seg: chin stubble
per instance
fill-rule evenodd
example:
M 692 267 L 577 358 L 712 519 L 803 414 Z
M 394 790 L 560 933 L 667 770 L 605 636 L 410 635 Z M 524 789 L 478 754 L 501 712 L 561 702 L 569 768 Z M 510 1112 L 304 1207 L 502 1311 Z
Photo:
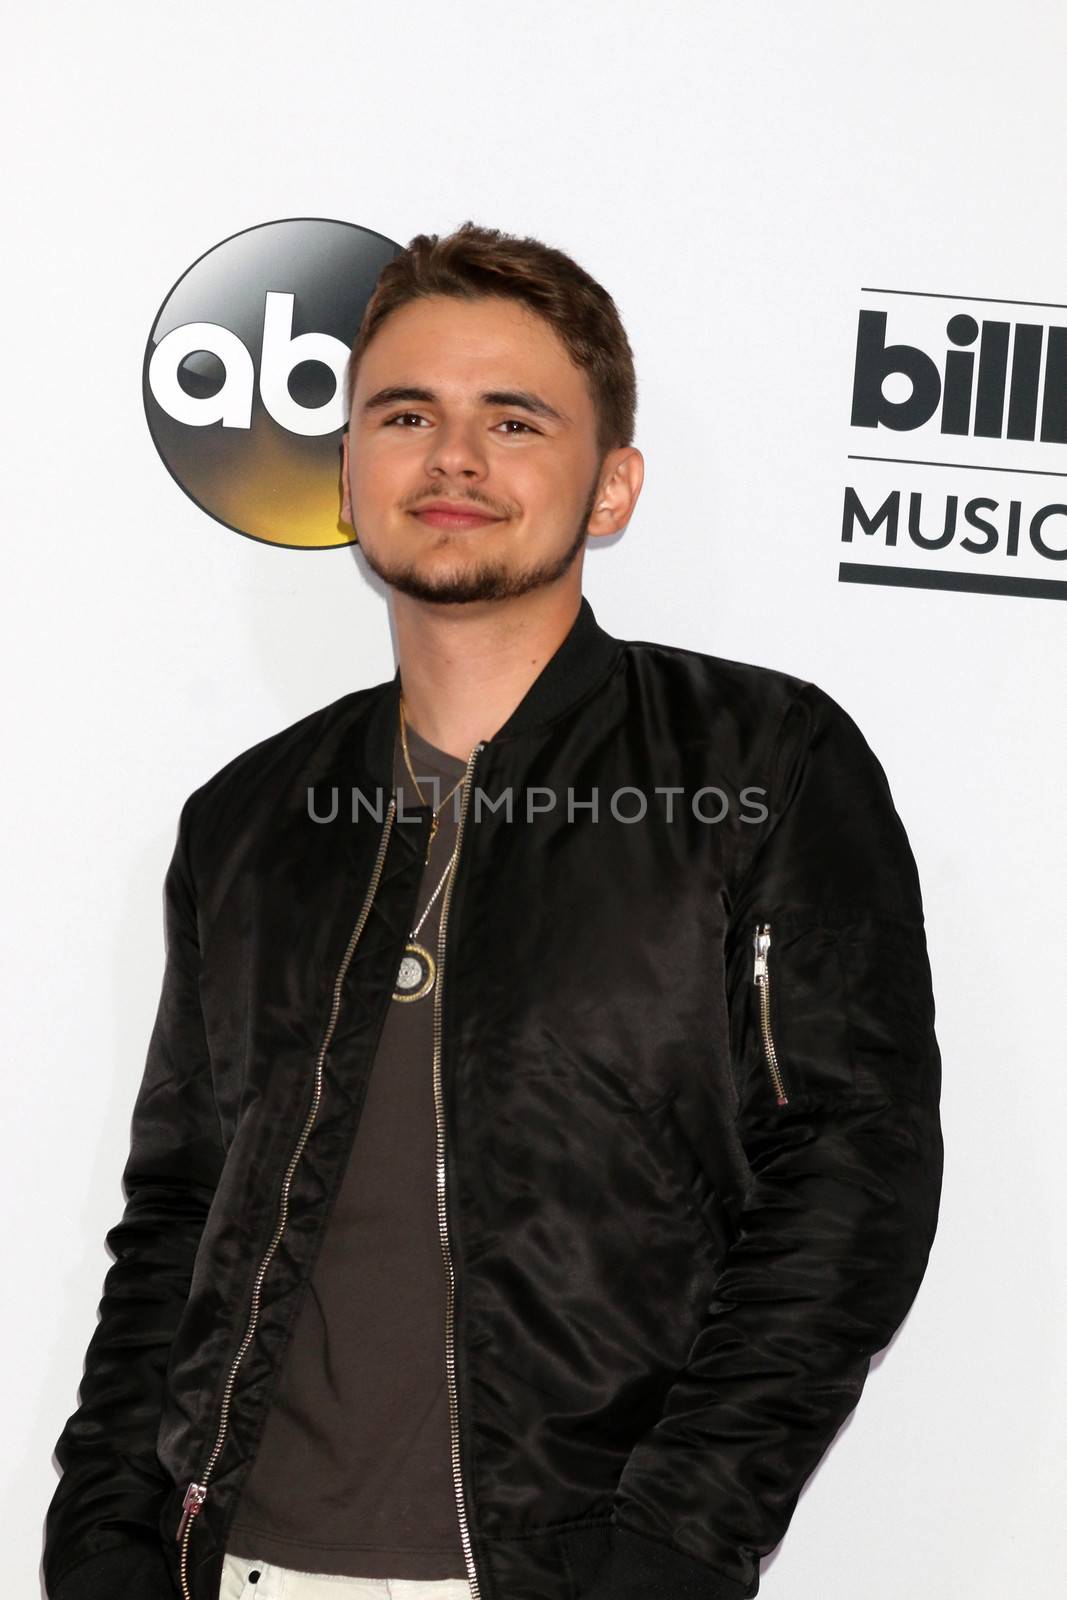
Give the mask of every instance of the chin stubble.
M 558 580 L 571 566 L 586 542 L 588 524 L 596 499 L 595 483 L 582 512 L 577 529 L 568 547 L 561 556 L 517 572 L 510 571 L 501 561 L 479 567 L 476 563 L 468 570 L 453 574 L 439 581 L 428 581 L 420 575 L 414 563 L 391 566 L 373 560 L 363 545 L 359 547 L 370 569 L 385 583 L 399 592 L 420 600 L 443 604 L 460 604 L 517 597 Z

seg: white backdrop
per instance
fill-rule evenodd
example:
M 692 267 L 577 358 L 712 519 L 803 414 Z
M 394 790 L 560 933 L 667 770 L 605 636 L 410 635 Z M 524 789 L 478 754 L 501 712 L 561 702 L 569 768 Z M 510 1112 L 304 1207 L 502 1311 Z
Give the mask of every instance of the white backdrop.
M 182 495 L 154 452 L 141 407 L 141 355 L 159 301 L 194 258 L 233 232 L 277 217 L 336 216 L 397 239 L 474 220 L 541 237 L 570 251 L 615 294 L 637 354 L 646 488 L 628 532 L 586 556 L 586 589 L 601 624 L 622 637 L 666 640 L 810 677 L 850 710 L 885 766 L 921 870 L 945 1074 L 946 1175 L 940 1228 L 920 1297 L 763 1571 L 766 1600 L 1013 1600 L 1065 1592 L 1065 1179 L 1063 740 L 1064 605 L 1056 599 L 838 583 L 838 560 L 889 559 L 867 539 L 840 544 L 846 483 L 983 494 L 993 474 L 860 466 L 850 452 L 930 459 L 932 440 L 872 433 L 864 447 L 849 424 L 857 319 L 870 287 L 1051 303 L 1067 300 L 1062 206 L 1067 15 L 1060 3 L 730 4 L 693 0 L 365 5 L 329 0 L 81 5 L 45 2 L 8 31 L 18 49 L 3 108 L 10 193 L 3 267 L 6 726 L 5 931 L 4 1525 L 0 1581 L 11 1594 L 36 1593 L 41 1518 L 56 1481 L 50 1449 L 72 1407 L 107 1259 L 102 1236 L 119 1215 L 128 1123 L 163 973 L 161 886 L 182 799 L 236 752 L 340 694 L 395 670 L 385 601 L 349 550 L 282 550 L 229 533 Z M 1066 498 L 1067 447 L 1050 444 L 1014 458 L 1042 478 L 996 474 L 995 488 L 1038 505 Z M 1059 579 L 1063 564 L 1029 558 L 1026 570 Z M 1004 442 L 967 460 L 1011 462 Z

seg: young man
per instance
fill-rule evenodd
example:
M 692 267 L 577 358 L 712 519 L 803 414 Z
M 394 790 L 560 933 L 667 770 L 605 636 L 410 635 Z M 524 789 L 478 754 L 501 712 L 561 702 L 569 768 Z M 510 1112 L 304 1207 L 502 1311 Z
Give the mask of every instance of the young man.
M 448 1600 L 741 1600 L 757 1593 L 760 1558 L 782 1538 L 799 1495 L 917 1293 L 934 1233 L 941 1184 L 940 1070 L 919 880 L 882 768 L 846 711 L 816 686 L 778 670 L 609 635 L 580 593 L 584 540 L 623 529 L 642 489 L 631 351 L 611 297 L 560 251 L 468 224 L 448 238 L 420 236 L 383 271 L 354 346 L 342 499 L 368 565 L 388 584 L 399 649 L 395 678 L 351 694 L 238 756 L 185 802 L 166 887 L 168 960 L 124 1177 L 128 1196 L 76 1412 L 57 1446 L 64 1472 L 49 1515 L 45 1562 L 51 1600 L 404 1597 Z

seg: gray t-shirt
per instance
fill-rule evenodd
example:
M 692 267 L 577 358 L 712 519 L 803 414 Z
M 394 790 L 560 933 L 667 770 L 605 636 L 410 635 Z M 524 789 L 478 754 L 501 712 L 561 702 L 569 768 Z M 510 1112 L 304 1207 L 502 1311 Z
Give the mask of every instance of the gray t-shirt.
M 438 1232 L 435 1183 L 436 1135 L 432 1077 L 433 989 L 419 999 L 392 1000 L 380 1038 L 357 1133 L 337 1202 L 288 1350 L 256 1462 L 246 1482 L 228 1543 L 229 1552 L 304 1571 L 359 1577 L 433 1580 L 466 1577 L 453 1483 L 445 1358 L 446 1279 Z M 408 727 L 409 752 L 427 804 L 442 801 L 465 771 L 465 763 L 431 746 Z M 416 922 L 443 874 L 455 842 L 460 791 L 442 807 L 416 905 Z M 402 758 L 398 737 L 393 770 L 399 803 L 410 808 L 421 804 Z M 416 939 L 436 958 L 439 916 L 447 885 L 437 896 Z

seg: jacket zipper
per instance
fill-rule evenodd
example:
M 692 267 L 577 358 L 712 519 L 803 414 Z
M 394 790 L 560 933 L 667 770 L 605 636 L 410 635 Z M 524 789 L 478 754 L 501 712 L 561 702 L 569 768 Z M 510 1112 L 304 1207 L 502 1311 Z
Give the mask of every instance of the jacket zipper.
M 220 1408 L 218 1432 L 209 1458 L 200 1479 L 189 1484 L 184 1497 L 182 1514 L 176 1536 L 180 1544 L 180 1583 L 183 1600 L 192 1600 L 188 1577 L 188 1551 L 192 1526 L 207 1497 L 209 1483 L 227 1437 L 231 1403 L 238 1371 L 255 1335 L 260 1313 L 261 1293 L 267 1272 L 285 1231 L 292 1181 L 316 1120 L 322 1098 L 325 1060 L 338 1020 L 343 982 L 357 944 L 362 933 L 379 883 L 396 808 L 395 796 L 390 800 L 369 884 L 357 919 L 334 980 L 331 1008 L 324 1037 L 316 1059 L 312 1098 L 306 1118 L 288 1164 L 283 1181 L 274 1233 L 255 1277 L 248 1321 L 243 1339 L 231 1363 Z
M 443 895 L 438 934 L 437 973 L 433 993 L 433 1089 L 436 1124 L 436 1183 L 439 1236 L 446 1274 L 446 1373 L 450 1420 L 452 1472 L 461 1540 L 472 1600 L 479 1600 L 480 1590 L 467 1519 L 460 1455 L 458 1395 L 456 1384 L 454 1334 L 454 1296 L 455 1274 L 449 1245 L 441 1059 L 442 1055 L 442 996 L 445 967 L 445 947 L 448 913 L 453 885 L 458 868 L 460 847 L 470 797 L 470 778 L 478 755 L 486 744 L 482 740 L 475 745 L 468 759 L 455 848 L 456 853 Z
M 770 1015 L 770 979 L 768 957 L 771 940 L 771 928 L 769 923 L 757 924 L 754 939 L 754 961 L 753 980 L 759 991 L 760 1022 L 764 1059 L 776 1096 L 776 1104 L 783 1108 L 788 1102 L 772 1034 Z

